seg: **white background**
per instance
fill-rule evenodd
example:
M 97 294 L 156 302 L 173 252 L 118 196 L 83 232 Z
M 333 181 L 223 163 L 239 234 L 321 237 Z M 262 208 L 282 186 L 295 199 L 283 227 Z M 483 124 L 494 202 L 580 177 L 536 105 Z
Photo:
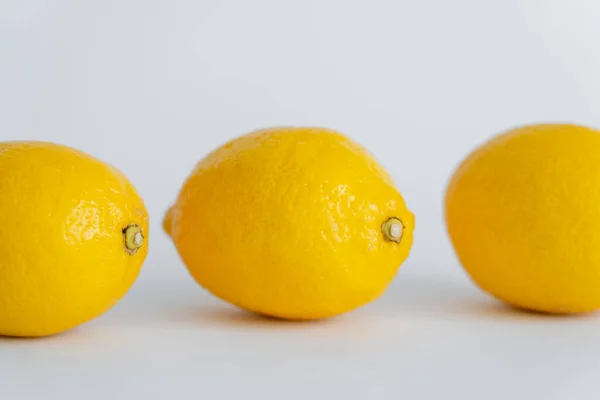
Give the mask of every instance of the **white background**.
M 597 398 L 600 391 L 600 317 L 555 318 L 519 313 L 502 307 L 476 290 L 461 271 L 447 239 L 443 223 L 442 196 L 452 169 L 474 146 L 500 131 L 529 122 L 574 122 L 600 127 L 600 4 L 595 0 L 162 0 L 76 1 L 0 0 L 0 140 L 33 139 L 58 142 L 77 147 L 119 167 L 130 177 L 146 201 L 152 220 L 151 251 L 140 279 L 122 303 L 104 316 L 72 332 L 43 340 L 0 339 L 0 399 L 129 399 L 133 398 L 276 399 L 422 399 L 574 399 Z M 210 297 L 192 282 L 160 227 L 162 215 L 195 162 L 228 139 L 254 129 L 274 125 L 318 125 L 339 129 L 368 147 L 392 174 L 418 220 L 413 252 L 385 297 L 354 313 L 327 322 L 300 324 L 263 320 L 238 311 Z

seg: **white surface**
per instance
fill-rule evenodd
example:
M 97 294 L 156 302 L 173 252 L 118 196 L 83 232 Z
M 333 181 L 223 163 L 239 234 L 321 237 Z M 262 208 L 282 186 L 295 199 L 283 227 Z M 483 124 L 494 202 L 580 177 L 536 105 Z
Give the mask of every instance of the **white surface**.
M 113 311 L 74 332 L 44 340 L 0 340 L 0 399 L 43 399 L 200 398 L 353 398 L 576 399 L 597 397 L 600 386 L 600 321 L 598 317 L 550 318 L 504 310 L 478 292 L 463 276 L 444 233 L 441 202 L 444 186 L 455 164 L 476 144 L 495 133 L 518 124 L 541 121 L 571 121 L 600 127 L 600 47 L 600 4 L 595 0 L 424 0 L 288 0 L 116 1 L 4 0 L 0 2 L 0 139 L 36 139 L 60 142 L 82 149 L 123 169 L 145 198 L 152 218 L 151 250 L 143 275 L 132 291 Z M 232 311 L 204 293 L 190 280 L 160 228 L 161 216 L 194 163 L 214 147 L 253 128 L 278 125 L 322 125 L 341 130 L 367 146 L 390 171 L 417 217 L 416 241 L 410 258 L 385 298 L 359 311 L 324 324 L 275 323 Z
M 128 297 L 107 315 L 74 331 L 47 340 L 0 340 L 0 391 L 3 399 L 141 399 L 190 398 L 223 399 L 396 399 L 404 396 L 416 399 L 594 399 L 600 388 L 597 375 L 600 368 L 599 316 L 556 318 L 519 312 L 503 307 L 481 295 L 466 280 L 402 273 L 392 289 L 379 301 L 345 317 L 317 323 L 290 323 L 259 318 L 232 308 L 203 294 L 187 277 L 178 263 L 170 262 L 162 267 L 177 269 L 176 277 L 161 281 L 142 278 Z

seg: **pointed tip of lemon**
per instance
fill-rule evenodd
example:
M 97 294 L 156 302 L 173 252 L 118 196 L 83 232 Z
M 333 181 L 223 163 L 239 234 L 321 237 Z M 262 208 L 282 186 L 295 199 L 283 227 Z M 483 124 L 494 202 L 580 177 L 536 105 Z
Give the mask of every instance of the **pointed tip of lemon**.
M 168 236 L 171 237 L 172 233 L 172 224 L 173 218 L 174 208 L 172 205 L 167 211 L 165 214 L 163 221 L 163 229 Z

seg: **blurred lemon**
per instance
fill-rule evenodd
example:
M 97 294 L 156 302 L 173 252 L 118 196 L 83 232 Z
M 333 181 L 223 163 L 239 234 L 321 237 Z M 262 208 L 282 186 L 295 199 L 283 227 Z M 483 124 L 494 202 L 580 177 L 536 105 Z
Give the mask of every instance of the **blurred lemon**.
M 164 228 L 171 236 L 185 264 L 198 283 L 217 296 L 240 307 L 254 312 L 287 319 L 320 319 L 350 311 L 373 300 L 383 293 L 409 252 L 413 238 L 414 218 L 389 176 L 364 148 L 337 132 L 319 128 L 275 128 L 253 132 L 229 142 L 200 161 L 182 188 L 178 198 L 164 220 Z
M 126 293 L 137 277 L 147 252 L 144 238 L 148 231 L 148 217 L 143 202 L 125 176 L 117 170 L 82 152 L 60 145 L 38 142 L 5 142 L 0 145 L 0 335 L 17 336 L 43 336 L 62 332 L 90 320 L 108 310 Z
M 600 308 L 600 190 L 600 132 L 580 126 L 559 124 L 525 126 L 500 135 L 481 146 L 462 163 L 454 175 L 448 188 L 446 198 L 446 215 L 448 232 L 461 262 L 473 280 L 483 289 L 499 299 L 518 307 L 550 313 L 574 313 L 591 311 Z

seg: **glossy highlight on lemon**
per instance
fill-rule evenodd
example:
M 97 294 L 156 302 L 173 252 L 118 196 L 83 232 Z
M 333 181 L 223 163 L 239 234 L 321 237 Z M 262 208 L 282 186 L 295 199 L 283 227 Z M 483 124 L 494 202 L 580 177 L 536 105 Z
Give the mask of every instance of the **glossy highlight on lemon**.
M 0 142 L 0 335 L 27 337 L 47 336 L 71 329 L 100 315 L 117 303 L 136 280 L 147 253 L 148 216 L 143 202 L 130 182 L 120 171 L 80 151 L 50 142 Z
M 505 302 L 517 307 L 541 312 L 562 314 L 587 312 L 600 309 L 600 185 L 600 131 L 581 126 L 565 124 L 541 124 L 521 127 L 499 135 L 481 146 L 465 159 L 455 173 L 448 187 L 446 197 L 446 216 L 448 232 L 460 261 L 474 282 L 487 292 Z
M 320 128 L 290 128 L 266 129 L 250 133 L 233 140 L 212 152 L 198 164 L 183 186 L 175 203 L 166 214 L 163 226 L 172 239 L 183 261 L 197 282 L 215 295 L 243 309 L 279 318 L 305 320 L 326 318 L 347 312 L 370 302 L 383 293 L 408 255 L 413 241 L 414 218 L 389 175 L 364 148 L 338 132 Z

